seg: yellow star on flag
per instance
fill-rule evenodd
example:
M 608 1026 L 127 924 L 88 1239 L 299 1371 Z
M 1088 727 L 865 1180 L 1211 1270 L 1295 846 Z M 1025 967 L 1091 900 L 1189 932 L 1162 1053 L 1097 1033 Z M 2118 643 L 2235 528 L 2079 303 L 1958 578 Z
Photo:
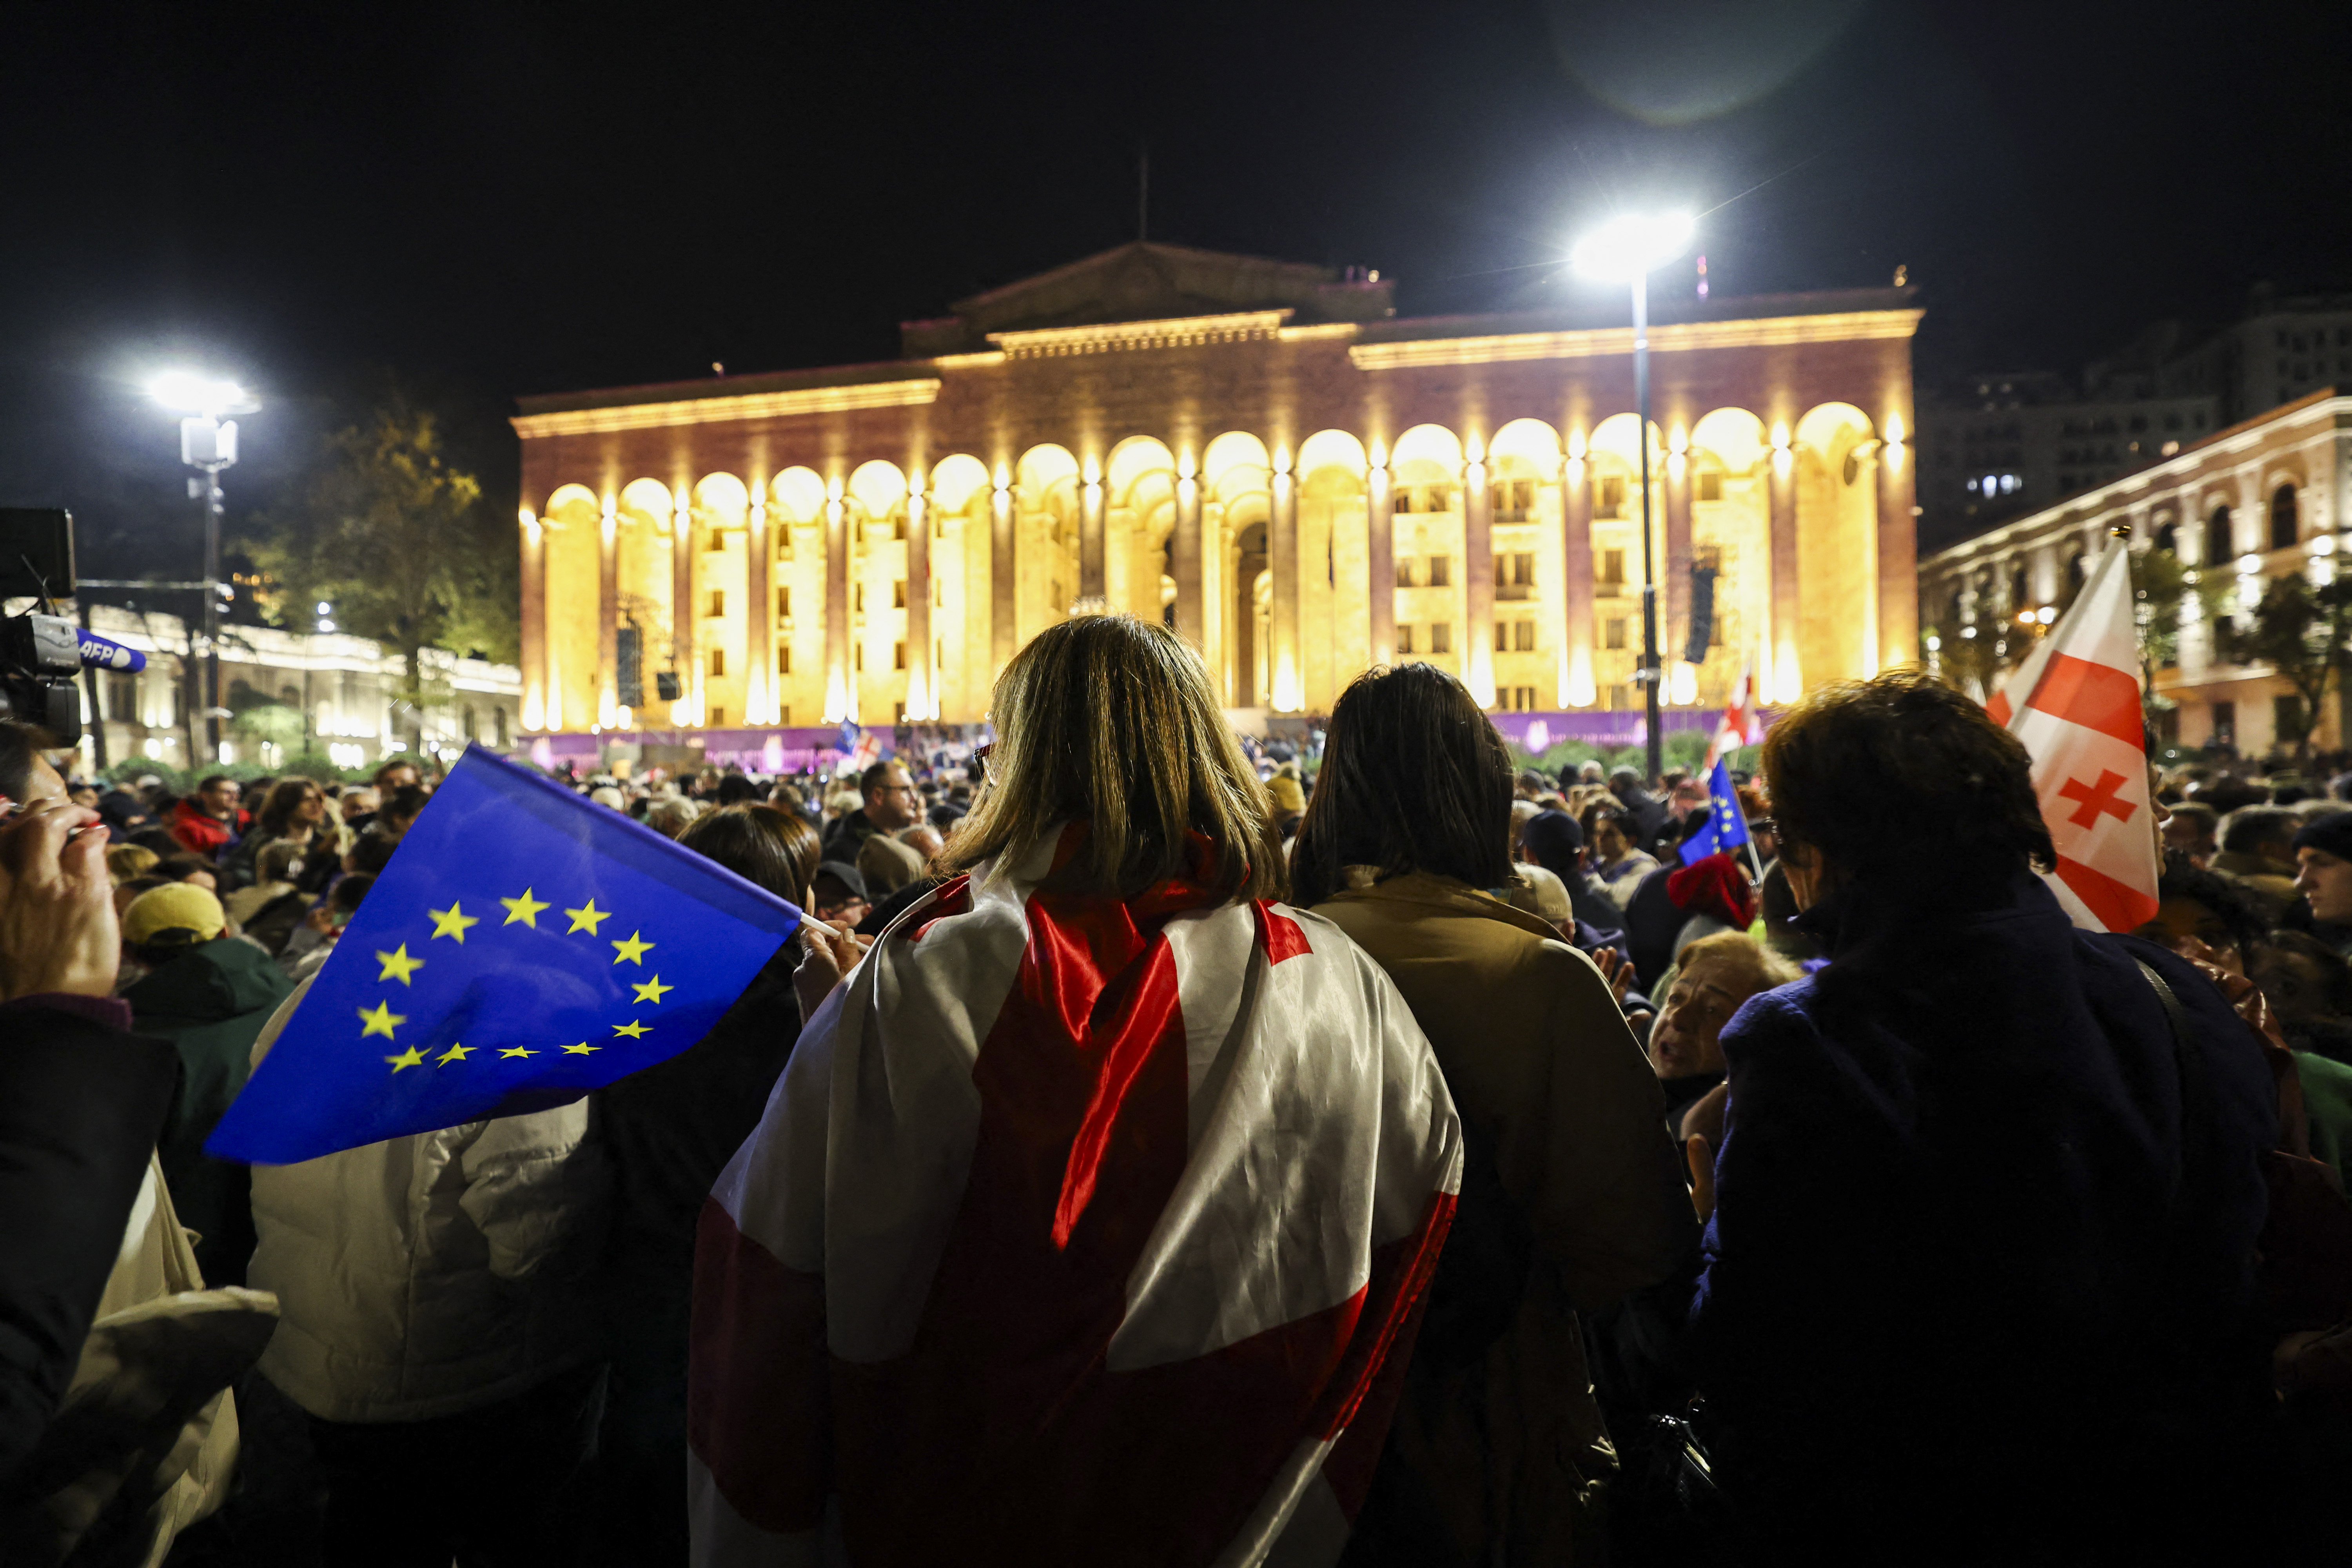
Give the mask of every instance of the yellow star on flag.
M 502 1058 L 525 1058 L 536 1053 L 531 1048 L 522 1047 L 509 1047 L 500 1049 L 499 1054 Z
M 520 898 L 499 900 L 509 911 L 506 921 L 502 923 L 510 925 L 519 921 L 536 930 L 536 913 L 551 907 L 550 903 L 535 900 L 532 895 L 534 890 L 528 887 Z
M 572 921 L 566 934 L 576 933 L 583 930 L 596 935 L 599 923 L 611 917 L 611 911 L 598 911 L 592 897 L 583 908 L 564 910 Z
M 388 1057 L 383 1058 L 393 1068 L 395 1073 L 409 1067 L 424 1065 L 423 1054 L 419 1048 L 412 1047 L 400 1055 Z
M 464 916 L 460 901 L 453 900 L 452 905 L 446 910 L 427 910 L 436 924 L 433 939 L 449 937 L 463 945 L 466 929 L 480 922 L 478 918 Z
M 564 1054 L 586 1055 L 594 1053 L 599 1047 L 583 1042 L 578 1044 L 563 1047 Z
M 379 1035 L 388 1039 L 394 1038 L 394 1028 L 406 1021 L 406 1016 L 391 1014 L 387 1002 L 381 1002 L 372 1010 L 359 1010 L 358 1016 L 363 1022 L 362 1038 Z
M 634 932 L 631 938 L 611 943 L 616 950 L 615 965 L 625 960 L 641 965 L 643 953 L 656 945 L 641 940 L 641 931 Z
M 379 981 L 396 979 L 405 986 L 412 984 L 411 977 L 415 970 L 423 966 L 425 961 L 408 956 L 404 942 L 394 952 L 378 951 L 375 955 L 383 966 Z
M 647 1032 L 647 1027 L 641 1023 L 634 1020 L 628 1025 L 615 1026 L 614 1031 L 616 1036 L 625 1036 L 634 1039 L 640 1037 Z
M 664 984 L 656 974 L 646 983 L 633 984 L 637 1001 L 658 1005 L 666 992 L 677 987 Z
M 476 1048 L 454 1043 L 450 1047 L 437 1058 L 438 1063 L 444 1065 L 454 1060 L 461 1061 Z

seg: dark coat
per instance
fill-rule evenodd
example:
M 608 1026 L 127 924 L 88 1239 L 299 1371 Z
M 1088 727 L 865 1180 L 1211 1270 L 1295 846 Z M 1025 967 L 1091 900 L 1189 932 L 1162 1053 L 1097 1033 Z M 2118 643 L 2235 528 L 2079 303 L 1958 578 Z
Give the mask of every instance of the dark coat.
M 2263 1371 L 2252 1330 L 2252 1247 L 2267 1207 L 2259 1159 L 2277 1135 L 2277 1098 L 2257 1041 L 2217 991 L 2177 955 L 2137 939 L 2077 931 L 2041 880 L 2022 872 L 1983 908 L 1924 913 L 1885 906 L 1853 889 L 1803 916 L 1832 958 L 1816 976 L 1749 999 L 1722 1032 L 1731 1103 L 1690 1347 L 1713 1414 L 1718 1468 L 1757 1516 L 1822 1544 L 1824 1529 L 1866 1529 L 1884 1503 L 1908 1548 L 1967 1526 L 1995 1531 L 2061 1493 L 2077 1520 L 2120 1494 L 2102 1458 L 2148 1478 L 2154 1428 L 2174 1418 L 2208 1451 L 2226 1448 L 2231 1400 L 2258 1395 Z M 2181 1081 L 2166 1014 L 2134 959 L 2163 973 L 2189 1013 L 2208 1082 L 2213 1144 L 2201 1191 L 2182 1193 Z
M 148 973 L 126 992 L 139 1032 L 173 1042 L 182 1060 L 182 1086 L 160 1145 L 161 1162 L 181 1217 L 199 1237 L 195 1254 L 208 1286 L 242 1284 L 254 1245 L 247 1168 L 205 1156 L 202 1146 L 248 1078 L 251 1048 L 276 1007 L 295 986 L 268 952 L 242 940 L 221 938 L 194 947 Z
M 0 1484 L 36 1446 L 76 1367 L 98 1303 L 123 1245 L 124 1232 L 166 1112 L 179 1065 L 168 1045 L 131 1036 L 104 1019 L 121 1006 L 75 998 L 26 997 L 0 1007 Z
M 614 1169 L 617 1201 L 605 1264 L 604 1320 L 613 1375 L 602 1428 L 598 1542 L 590 1561 L 602 1564 L 686 1560 L 686 1493 L 679 1482 L 686 1449 L 686 1386 L 693 1264 L 698 1220 L 718 1177 L 756 1126 L 796 1042 L 801 1021 L 791 976 L 800 956 L 799 943 L 788 941 L 706 1037 L 686 1051 L 594 1091 L 593 1124 Z

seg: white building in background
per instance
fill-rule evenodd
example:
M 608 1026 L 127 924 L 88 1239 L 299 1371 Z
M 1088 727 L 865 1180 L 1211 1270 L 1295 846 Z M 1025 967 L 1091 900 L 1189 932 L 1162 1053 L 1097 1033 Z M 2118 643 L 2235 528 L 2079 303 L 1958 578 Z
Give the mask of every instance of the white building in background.
M 2192 577 L 2228 581 L 2219 614 L 2244 615 L 2259 601 L 2269 579 L 2301 573 L 2315 584 L 2331 580 L 2352 542 L 2352 397 L 2320 391 L 2190 444 L 2150 468 L 2097 486 L 1927 557 L 1919 564 L 1921 616 L 1927 650 L 1956 663 L 1961 638 L 1993 647 L 1970 660 L 1997 682 L 2020 662 L 2073 599 L 2114 528 L 2127 528 L 2134 550 L 2168 552 Z M 2270 754 L 2300 715 L 2293 686 L 2268 666 L 2231 664 L 2219 656 L 2198 595 L 2182 602 L 2180 636 L 2154 670 L 2156 692 L 2173 705 L 2158 717 L 2158 740 L 2188 747 L 2229 746 L 2248 758 Z M 2352 745 L 2352 697 L 2339 689 L 2322 705 L 2311 740 L 2322 751 Z
M 91 769 L 129 758 L 144 758 L 180 768 L 243 762 L 274 769 L 307 749 L 323 753 L 339 766 L 362 767 L 408 749 L 414 718 L 399 700 L 404 664 L 396 651 L 360 637 L 231 625 L 222 627 L 220 689 L 230 716 L 221 721 L 221 755 L 202 758 L 203 720 L 192 710 L 196 687 L 189 630 L 178 616 L 94 605 L 88 629 L 146 655 L 145 670 L 85 672 L 83 763 Z M 517 668 L 428 649 L 425 658 L 430 700 L 421 719 L 424 751 L 454 753 L 472 741 L 507 750 L 520 727 L 520 679 Z

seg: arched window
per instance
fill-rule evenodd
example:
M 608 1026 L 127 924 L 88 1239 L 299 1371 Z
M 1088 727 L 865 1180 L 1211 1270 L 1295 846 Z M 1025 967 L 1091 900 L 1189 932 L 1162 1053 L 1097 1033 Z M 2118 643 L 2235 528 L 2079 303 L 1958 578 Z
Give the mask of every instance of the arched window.
M 2228 506 L 2218 506 L 2207 522 L 2205 546 L 2205 563 L 2210 566 L 2221 567 L 2230 564 L 2232 559 L 2232 543 L 2231 534 L 2231 515 Z
M 2021 562 L 2012 565 L 2010 575 L 2009 607 L 2012 612 L 2026 606 L 2028 599 L 2028 574 L 2026 565 Z
M 2177 556 L 2177 526 L 2169 521 L 2158 527 L 2154 536 L 2154 549 Z
M 2077 551 L 2069 558 L 2068 574 L 2070 583 L 2078 589 L 2087 576 L 2087 560 L 2084 552 Z
M 2270 547 L 2274 550 L 2289 548 L 2299 542 L 2299 525 L 2297 498 L 2294 485 L 2288 483 L 2278 486 L 2270 500 Z

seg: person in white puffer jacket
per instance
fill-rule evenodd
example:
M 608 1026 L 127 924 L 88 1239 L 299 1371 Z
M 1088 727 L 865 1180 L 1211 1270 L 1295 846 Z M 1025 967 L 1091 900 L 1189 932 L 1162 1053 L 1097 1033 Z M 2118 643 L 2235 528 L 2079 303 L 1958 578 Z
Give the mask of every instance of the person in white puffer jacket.
M 254 1166 L 251 1196 L 258 1241 L 248 1279 L 279 1297 L 282 1318 L 258 1370 L 310 1416 L 312 1444 L 327 1486 L 324 1553 L 327 1562 L 406 1564 L 564 1563 L 575 1558 L 579 1500 L 605 1390 L 584 1284 L 607 1224 L 609 1173 L 582 1102 L 395 1139 L 283 1167 Z M 309 990 L 307 982 L 271 1017 L 253 1048 L 256 1068 Z

